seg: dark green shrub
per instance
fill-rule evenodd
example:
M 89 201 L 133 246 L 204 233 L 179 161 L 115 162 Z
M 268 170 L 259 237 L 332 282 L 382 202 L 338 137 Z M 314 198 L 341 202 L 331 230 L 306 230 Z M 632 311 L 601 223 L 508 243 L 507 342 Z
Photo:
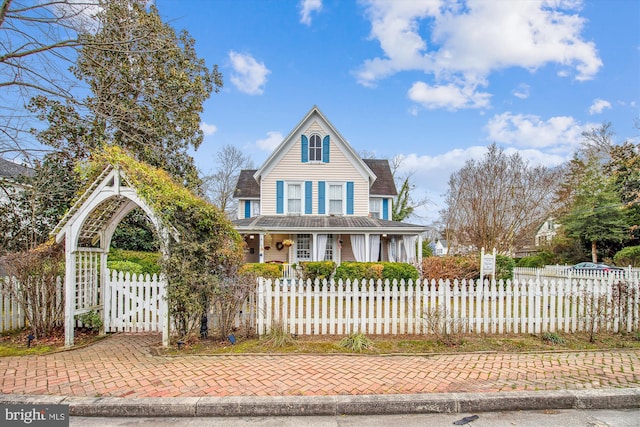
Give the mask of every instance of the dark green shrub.
M 395 279 L 399 281 L 404 280 L 406 281 L 411 280 L 415 282 L 419 277 L 419 272 L 413 265 L 406 263 L 399 263 L 383 262 L 383 268 L 382 273 L 383 279 L 388 279 L 391 281 Z
M 624 248 L 615 254 L 614 259 L 615 264 L 619 266 L 625 266 L 640 267 L 640 246 L 632 246 Z
M 547 265 L 553 264 L 554 254 L 548 251 L 542 251 L 537 254 L 525 257 L 519 259 L 516 264 L 518 267 L 541 268 Z
M 318 261 L 314 262 L 309 261 L 305 262 L 301 262 L 300 265 L 302 269 L 302 278 L 305 280 L 309 279 L 315 282 L 315 279 L 319 279 L 321 281 L 325 279 L 329 280 L 336 268 L 336 263 L 332 261 Z
M 418 270 L 410 264 L 404 263 L 378 262 L 343 262 L 336 270 L 334 279 L 346 281 L 348 279 L 352 280 L 371 279 L 377 280 L 380 279 L 389 279 L 391 282 L 394 278 L 399 281 L 404 279 L 406 282 L 410 279 L 414 281 L 419 278 Z
M 257 277 L 262 277 L 266 279 L 271 279 L 273 280 L 282 278 L 283 274 L 283 265 L 274 263 L 247 263 L 242 265 L 240 269 L 241 274 L 251 273 Z
M 513 270 L 515 266 L 515 261 L 513 258 L 503 255 L 496 254 L 496 269 L 495 280 L 505 280 L 512 279 L 513 275 Z

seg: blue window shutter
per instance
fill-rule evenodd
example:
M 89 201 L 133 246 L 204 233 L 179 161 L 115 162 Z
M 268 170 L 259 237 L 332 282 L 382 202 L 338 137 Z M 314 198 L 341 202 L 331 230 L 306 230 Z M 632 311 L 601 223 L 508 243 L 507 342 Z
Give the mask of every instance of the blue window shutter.
M 308 143 L 308 138 L 304 135 L 302 135 L 301 140 L 301 159 L 302 163 L 304 163 L 308 162 L 308 156 L 309 152 Z
M 312 214 L 312 181 L 305 181 L 305 214 Z
M 250 218 L 251 216 L 251 202 L 248 200 L 246 200 L 245 203 L 245 218 Z
M 284 212 L 284 181 L 276 181 L 276 213 L 281 214 L 285 213 Z
M 323 142 L 323 162 L 325 163 L 329 163 L 330 159 L 330 136 L 328 135 L 324 137 Z
M 318 214 L 325 214 L 325 182 L 323 181 L 319 181 L 318 184 Z
M 388 220 L 388 205 L 389 199 L 385 198 L 382 201 L 382 207 L 383 213 L 382 217 L 384 220 Z
M 353 215 L 354 213 L 354 182 L 347 182 L 347 214 L 349 215 Z

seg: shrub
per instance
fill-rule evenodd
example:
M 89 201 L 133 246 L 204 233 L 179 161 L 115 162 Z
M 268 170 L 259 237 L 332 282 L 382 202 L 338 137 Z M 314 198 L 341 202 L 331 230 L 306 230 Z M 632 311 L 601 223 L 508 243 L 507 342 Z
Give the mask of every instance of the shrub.
M 254 275 L 257 277 L 262 277 L 266 279 L 271 279 L 273 280 L 282 278 L 283 268 L 282 264 L 268 263 L 247 263 L 242 265 L 240 269 L 240 273 L 245 274 L 249 273 Z
M 276 323 L 271 326 L 270 332 L 265 335 L 265 345 L 267 345 L 276 348 L 281 348 L 295 343 L 295 338 L 291 334 L 286 331 L 286 329 L 282 323 Z
M 141 265 L 131 261 L 109 261 L 107 264 L 107 268 L 111 270 L 139 275 L 143 273 L 143 269 Z
M 300 265 L 302 269 L 302 278 L 305 280 L 309 279 L 313 281 L 316 279 L 322 280 L 326 279 L 329 280 L 334 272 L 336 268 L 336 263 L 332 261 L 318 261 L 314 262 L 301 262 Z
M 125 250 L 112 248 L 109 253 L 108 258 L 108 268 L 120 271 L 128 271 L 132 273 L 153 275 L 154 274 L 160 274 L 161 270 L 161 254 L 158 252 L 148 252 Z M 114 263 L 118 267 L 113 267 Z M 122 262 L 127 264 L 118 264 Z M 136 267 L 132 264 L 135 264 L 139 267 Z
M 515 260 L 512 258 L 507 256 L 496 254 L 496 269 L 495 280 L 505 280 L 512 279 L 513 275 L 513 270 L 515 266 Z
M 382 273 L 383 279 L 388 279 L 391 281 L 395 279 L 399 281 L 402 280 L 409 281 L 407 280 L 417 281 L 419 278 L 419 272 L 413 265 L 406 263 L 398 263 L 384 262 L 383 267 Z
M 0 279 L 0 288 L 1 292 L 17 302 L 26 318 L 31 332 L 37 338 L 47 337 L 54 333 L 57 328 L 62 326 L 64 318 L 64 300 L 60 296 L 64 287 L 64 282 L 59 279 L 65 275 L 64 246 L 49 242 L 40 245 L 32 250 L 10 254 L 5 257 L 5 264 L 8 277 L 4 280 Z
M 404 263 L 378 262 L 342 262 L 336 270 L 334 278 L 337 280 L 359 280 L 363 279 L 370 280 L 387 279 L 391 281 L 395 279 L 399 281 L 404 280 L 406 281 L 410 279 L 414 281 L 419 278 L 419 273 L 417 269 L 410 264 Z
M 516 264 L 518 267 L 541 268 L 545 266 L 553 263 L 554 256 L 551 252 L 547 251 L 542 251 L 537 254 L 525 257 L 519 259 Z
M 615 254 L 614 259 L 615 264 L 619 266 L 627 266 L 640 267 L 640 246 L 632 246 L 624 248 Z
M 344 338 L 340 341 L 339 346 L 343 348 L 346 348 L 352 351 L 360 352 L 364 350 L 373 348 L 373 343 L 365 334 L 361 333 L 355 333 Z
M 479 258 L 476 256 L 444 256 L 442 257 L 430 257 L 423 260 L 423 279 L 441 279 L 445 280 L 464 279 L 475 279 L 479 277 Z

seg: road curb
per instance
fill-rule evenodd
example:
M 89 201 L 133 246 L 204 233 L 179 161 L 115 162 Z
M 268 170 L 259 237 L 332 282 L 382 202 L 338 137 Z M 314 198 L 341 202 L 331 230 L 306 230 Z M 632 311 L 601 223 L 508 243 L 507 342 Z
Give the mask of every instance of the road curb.
M 461 413 L 553 409 L 621 409 L 640 408 L 640 388 L 614 389 L 465 393 L 372 395 L 306 396 L 253 396 L 207 397 L 139 398 L 94 397 L 74 397 L 39 395 L 0 395 L 0 404 L 68 404 L 70 416 L 126 417 L 195 417 L 271 416 L 372 415 L 430 413 Z

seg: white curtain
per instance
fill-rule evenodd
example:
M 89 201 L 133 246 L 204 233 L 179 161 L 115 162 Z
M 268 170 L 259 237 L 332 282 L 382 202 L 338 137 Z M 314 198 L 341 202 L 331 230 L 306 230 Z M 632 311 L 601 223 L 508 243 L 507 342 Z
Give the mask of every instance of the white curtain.
M 326 248 L 327 244 L 328 236 L 327 234 L 318 234 L 317 237 L 315 252 L 315 260 L 318 261 L 323 261 L 325 256 Z
M 370 235 L 370 261 L 374 262 L 378 261 L 379 257 L 380 249 L 380 235 L 374 234 L 375 235 Z
M 406 262 L 411 263 L 416 263 L 416 243 L 418 236 L 416 235 L 403 235 L 404 248 L 406 255 Z
M 365 235 L 350 235 L 351 244 L 354 256 L 356 261 L 361 262 L 367 261 L 366 260 L 365 239 Z
M 395 238 L 391 238 L 388 244 L 388 254 L 389 262 L 396 262 L 396 251 L 397 243 Z

